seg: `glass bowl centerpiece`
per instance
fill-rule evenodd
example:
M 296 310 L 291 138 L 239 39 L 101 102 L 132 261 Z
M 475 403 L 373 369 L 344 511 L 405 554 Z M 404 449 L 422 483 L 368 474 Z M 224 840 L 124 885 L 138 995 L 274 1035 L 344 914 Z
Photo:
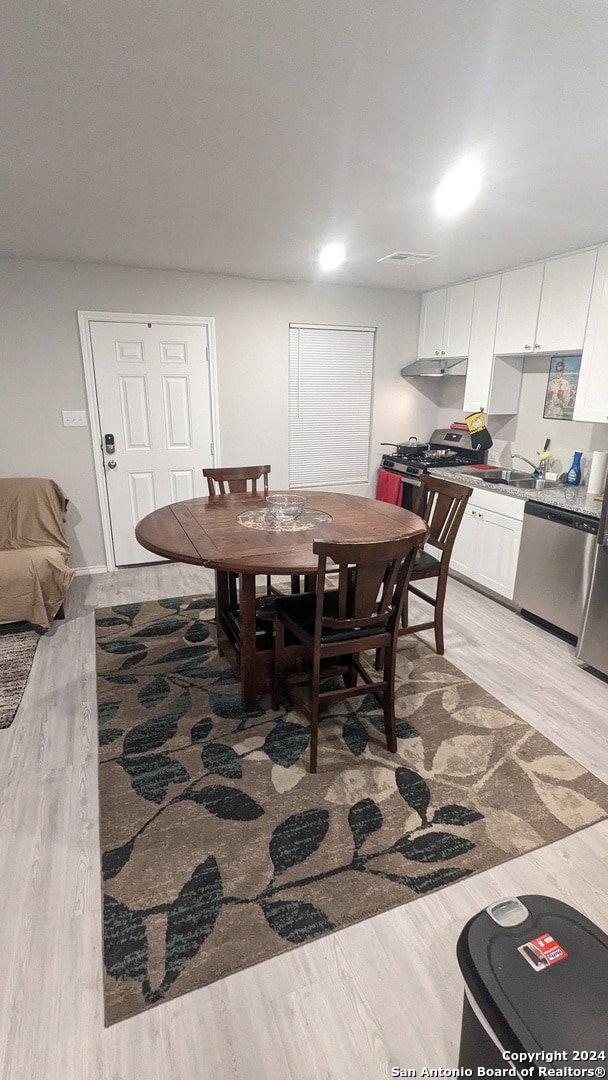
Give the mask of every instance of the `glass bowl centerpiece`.
M 306 497 L 297 495 L 286 494 L 288 495 L 270 495 L 266 497 L 267 511 L 273 521 L 277 524 L 288 524 L 294 521 L 301 515 L 306 501 Z

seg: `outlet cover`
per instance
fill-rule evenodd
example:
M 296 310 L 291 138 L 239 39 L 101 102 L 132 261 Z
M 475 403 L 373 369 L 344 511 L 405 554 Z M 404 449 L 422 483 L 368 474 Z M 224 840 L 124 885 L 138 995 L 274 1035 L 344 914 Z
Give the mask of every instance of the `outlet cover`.
M 83 409 L 82 411 L 62 411 L 63 425 L 65 427 L 70 427 L 74 426 L 85 427 L 87 426 L 87 418 L 86 413 Z

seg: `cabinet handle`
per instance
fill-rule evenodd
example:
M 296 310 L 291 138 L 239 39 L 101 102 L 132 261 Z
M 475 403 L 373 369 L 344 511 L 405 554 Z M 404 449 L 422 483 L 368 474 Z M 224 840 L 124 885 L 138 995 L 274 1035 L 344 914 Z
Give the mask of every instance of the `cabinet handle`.
M 445 356 L 445 352 L 443 349 L 441 352 L 442 357 L 443 356 Z
M 435 350 L 435 355 L 437 356 L 441 355 L 440 354 L 439 350 Z
M 541 347 L 542 346 L 538 343 L 535 343 L 534 348 L 536 349 L 540 349 Z
M 526 349 L 524 350 L 531 350 L 531 345 L 529 344 L 525 344 L 524 348 Z

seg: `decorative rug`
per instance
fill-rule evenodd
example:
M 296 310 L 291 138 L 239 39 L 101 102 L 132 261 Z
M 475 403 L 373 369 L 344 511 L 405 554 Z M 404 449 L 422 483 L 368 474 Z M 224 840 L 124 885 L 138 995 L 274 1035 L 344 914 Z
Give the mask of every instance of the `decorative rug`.
M 8 728 L 12 724 L 22 699 L 40 636 L 29 624 L 17 624 L 0 628 L 0 729 Z
M 607 817 L 608 787 L 415 637 L 400 641 L 397 677 L 398 753 L 386 751 L 382 716 L 372 696 L 336 702 L 321 716 L 318 774 L 308 774 L 308 724 L 288 706 L 272 712 L 268 697 L 250 714 L 241 709 L 239 684 L 214 645 L 214 599 L 200 597 L 121 605 L 97 611 L 101 837 L 104 889 L 105 1022 L 110 1024 L 302 944 L 542 846 Z

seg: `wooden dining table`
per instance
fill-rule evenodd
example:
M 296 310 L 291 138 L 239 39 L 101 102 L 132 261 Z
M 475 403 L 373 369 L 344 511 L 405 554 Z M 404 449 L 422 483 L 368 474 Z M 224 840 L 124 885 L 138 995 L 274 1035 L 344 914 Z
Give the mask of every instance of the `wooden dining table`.
M 318 557 L 313 554 L 313 540 L 362 542 L 394 539 L 428 532 L 424 520 L 399 506 L 359 496 L 322 491 L 283 491 L 272 494 L 306 495 L 305 513 L 291 526 L 278 525 L 268 516 L 265 495 L 257 493 L 239 493 L 186 500 L 159 508 L 141 520 L 134 529 L 137 540 L 146 549 L 169 560 L 201 565 L 215 570 L 218 649 L 227 658 L 240 681 L 243 709 L 252 712 L 260 695 L 271 686 L 273 654 L 271 598 L 267 598 L 265 607 L 256 596 L 256 577 L 315 575 Z

